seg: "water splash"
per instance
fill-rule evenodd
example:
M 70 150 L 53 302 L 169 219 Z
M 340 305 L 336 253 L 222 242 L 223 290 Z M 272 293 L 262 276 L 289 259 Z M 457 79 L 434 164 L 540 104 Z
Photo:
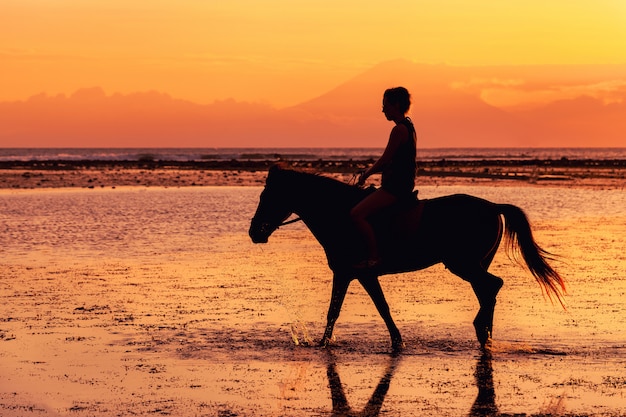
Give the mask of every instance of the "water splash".
M 290 323 L 291 336 L 294 343 L 297 346 L 301 345 L 306 346 L 312 346 L 313 342 L 309 335 L 308 329 L 304 323 L 299 320 L 295 320 L 297 321 Z

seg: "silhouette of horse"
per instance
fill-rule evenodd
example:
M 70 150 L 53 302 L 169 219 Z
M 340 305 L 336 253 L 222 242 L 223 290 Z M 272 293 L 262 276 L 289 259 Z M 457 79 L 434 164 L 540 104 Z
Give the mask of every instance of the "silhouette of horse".
M 378 240 L 383 263 L 375 271 L 354 269 L 353 265 L 366 254 L 365 242 L 354 227 L 349 214 L 351 208 L 365 196 L 368 191 L 327 177 L 283 168 L 277 165 L 270 168 L 263 191 L 249 230 L 249 235 L 254 243 L 266 243 L 270 235 L 293 214 L 298 215 L 322 246 L 333 274 L 332 292 L 325 331 L 320 344 L 325 346 L 329 343 L 350 282 L 357 278 L 372 299 L 390 334 L 393 350 L 401 349 L 403 344 L 401 335 L 392 318 L 378 279 L 380 275 L 420 270 L 442 262 L 452 273 L 470 283 L 479 301 L 479 310 L 473 322 L 478 340 L 483 348 L 491 338 L 496 297 L 503 284 L 503 279 L 487 272 L 504 234 L 515 256 L 520 253 L 528 268 L 550 299 L 554 296 L 561 302 L 565 287 L 563 280 L 547 262 L 552 256 L 535 243 L 527 217 L 520 208 L 507 204 L 497 204 L 472 196 L 460 194 L 425 200 L 421 203 L 404 202 L 371 219 Z

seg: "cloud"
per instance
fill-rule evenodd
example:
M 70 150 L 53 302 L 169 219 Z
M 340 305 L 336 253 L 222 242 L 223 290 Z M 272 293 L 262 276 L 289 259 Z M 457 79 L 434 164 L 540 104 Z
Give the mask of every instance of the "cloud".
M 521 86 L 525 84 L 524 80 L 519 78 L 513 79 L 487 78 L 472 78 L 468 81 L 456 81 L 451 83 L 451 87 L 454 89 L 458 89 L 462 90 L 480 88 L 507 87 L 516 87 Z
M 294 146 L 294 142 L 301 146 L 382 146 L 390 128 L 380 113 L 379 95 L 392 78 L 407 81 L 406 87 L 415 94 L 413 110 L 420 137 L 420 146 L 429 147 L 550 146 L 588 146 L 591 137 L 595 146 L 621 146 L 626 125 L 626 99 L 620 104 L 613 104 L 626 97 L 626 81 L 614 76 L 589 82 L 583 77 L 563 81 L 558 77 L 542 79 L 544 72 L 524 78 L 509 75 L 479 77 L 451 67 L 396 63 L 376 67 L 316 98 L 285 109 L 276 109 L 268 104 L 228 99 L 202 105 L 154 91 L 108 95 L 100 88 L 81 89 L 70 95 L 49 96 L 42 94 L 25 101 L 0 103 L 0 141 L 7 146 L 85 146 L 86 137 L 90 146 Z M 450 88 L 451 80 L 463 80 L 480 94 Z M 504 110 L 488 104 L 493 102 L 511 105 Z M 558 71 L 566 76 L 572 72 Z
M 561 88 L 563 94 L 571 98 L 582 96 L 584 95 L 589 96 L 601 101 L 605 104 L 616 103 L 621 103 L 626 101 L 626 80 L 616 79 L 592 84 L 565 86 Z
M 626 79 L 613 79 L 604 81 L 588 83 L 571 83 L 566 82 L 560 83 L 547 81 L 542 83 L 529 82 L 522 78 L 472 78 L 467 81 L 456 81 L 450 84 L 454 89 L 477 95 L 484 101 L 497 107 L 532 107 L 560 100 L 570 100 L 584 96 L 591 97 L 605 104 L 626 102 Z

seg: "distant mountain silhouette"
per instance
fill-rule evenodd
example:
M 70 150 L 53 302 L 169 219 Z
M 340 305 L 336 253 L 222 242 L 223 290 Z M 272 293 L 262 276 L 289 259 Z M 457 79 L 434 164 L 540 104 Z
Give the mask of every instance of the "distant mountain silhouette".
M 382 93 L 387 87 L 404 85 L 413 95 L 412 117 L 417 125 L 420 147 L 577 146 L 623 146 L 626 129 L 626 66 L 556 66 L 464 67 L 418 64 L 400 60 L 380 64 L 316 98 L 288 108 L 276 109 L 267 104 L 239 102 L 232 100 L 217 101 L 209 105 L 197 104 L 158 92 L 108 95 L 99 87 L 81 89 L 69 96 L 39 94 L 25 101 L 0 103 L 0 147 L 124 147 L 169 146 L 202 147 L 283 146 L 383 147 L 391 126 L 381 113 Z M 521 97 L 553 95 L 550 102 L 495 107 L 482 98 L 493 91 Z

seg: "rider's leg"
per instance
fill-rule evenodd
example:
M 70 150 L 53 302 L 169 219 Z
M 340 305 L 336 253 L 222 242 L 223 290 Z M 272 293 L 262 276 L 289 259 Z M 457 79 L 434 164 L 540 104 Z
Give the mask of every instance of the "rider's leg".
M 395 203 L 397 199 L 394 195 L 381 188 L 368 196 L 360 202 L 352 209 L 350 214 L 356 228 L 364 237 L 368 251 L 368 256 L 367 261 L 371 264 L 375 264 L 380 261 L 380 258 L 376 242 L 375 234 L 371 225 L 368 221 L 368 217 Z

